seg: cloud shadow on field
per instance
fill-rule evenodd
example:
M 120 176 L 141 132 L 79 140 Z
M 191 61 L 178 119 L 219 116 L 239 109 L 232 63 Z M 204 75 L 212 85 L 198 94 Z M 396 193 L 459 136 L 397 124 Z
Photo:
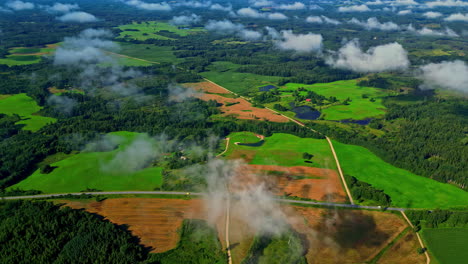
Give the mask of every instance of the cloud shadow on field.
M 373 247 L 378 246 L 385 242 L 389 237 L 389 235 L 379 230 L 373 217 L 356 210 L 339 210 L 327 210 L 323 213 L 321 221 L 315 229 L 324 236 L 332 238 L 342 250 L 354 248 L 359 245 L 362 245 L 368 247 Z

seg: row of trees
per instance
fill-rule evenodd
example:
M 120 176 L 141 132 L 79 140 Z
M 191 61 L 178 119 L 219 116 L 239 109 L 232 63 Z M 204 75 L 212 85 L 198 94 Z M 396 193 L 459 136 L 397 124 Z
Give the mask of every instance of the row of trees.
M 350 187 L 352 196 L 355 200 L 357 200 L 361 202 L 370 200 L 376 202 L 380 205 L 387 206 L 391 205 L 391 199 L 389 195 L 388 195 L 382 190 L 377 189 L 371 185 L 365 182 L 359 180 L 352 176 L 346 175 L 347 181 Z
M 434 228 L 443 227 L 460 227 L 464 228 L 468 226 L 468 212 L 461 211 L 457 211 L 441 210 L 436 210 L 431 211 L 419 210 L 412 210 L 406 211 L 407 216 L 416 227 L 418 230 L 422 227 Z

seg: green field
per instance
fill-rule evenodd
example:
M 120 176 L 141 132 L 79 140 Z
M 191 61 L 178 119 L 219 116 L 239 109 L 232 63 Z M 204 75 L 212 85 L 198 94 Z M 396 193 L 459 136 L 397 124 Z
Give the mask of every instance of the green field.
M 246 156 L 250 156 L 249 152 L 254 155 L 249 164 L 266 165 L 293 166 L 305 166 L 335 169 L 336 167 L 329 145 L 325 139 L 301 138 L 290 134 L 276 133 L 270 137 L 266 137 L 264 144 L 259 147 L 235 145 L 234 142 L 249 143 L 254 143 L 259 141 L 255 134 L 250 132 L 237 132 L 229 134 L 230 142 L 229 148 L 225 155 L 228 157 L 240 158 L 236 156 L 240 153 L 247 153 Z M 315 156 L 311 159 L 313 163 L 305 163 L 302 154 L 307 152 Z
M 169 40 L 175 40 L 172 38 L 160 35 L 158 32 L 163 31 L 171 32 L 180 36 L 186 36 L 193 33 L 205 31 L 205 28 L 191 28 L 187 29 L 183 28 L 179 28 L 178 26 L 174 26 L 168 23 L 163 22 L 151 21 L 145 22 L 133 22 L 132 24 L 122 25 L 116 28 L 118 28 L 124 32 L 120 33 L 118 38 L 126 38 L 140 40 L 154 39 Z
M 32 64 L 40 62 L 41 58 L 40 56 L 20 55 L 7 55 L 6 58 L 0 58 L 0 64 L 5 64 L 9 66 L 25 65 Z
M 42 109 L 32 98 L 28 96 L 24 93 L 3 97 L 3 99 L 0 99 L 0 113 L 10 115 L 16 114 L 20 116 L 22 120 L 16 123 L 19 124 L 26 124 L 23 128 L 25 130 L 37 131 L 38 130 L 49 123 L 57 122 L 55 118 L 41 116 L 34 114 Z
M 37 63 L 41 61 L 41 56 L 55 51 L 54 44 L 44 47 L 17 47 L 9 49 L 8 52 L 11 53 L 5 57 L 7 58 L 0 58 L 0 64 L 5 64 L 9 66 L 24 65 L 32 64 Z
M 130 132 L 112 132 L 105 137 L 112 141 L 119 143 L 117 148 L 111 151 L 97 152 L 83 152 L 70 156 L 65 156 L 65 159 L 52 163 L 51 166 L 58 167 L 48 174 L 43 174 L 38 170 L 24 180 L 9 188 L 31 189 L 40 190 L 46 193 L 78 192 L 90 188 L 108 191 L 123 191 L 128 190 L 149 191 L 161 186 L 162 182 L 162 168 L 158 167 L 149 167 L 134 171 L 128 170 L 131 163 L 132 156 L 130 156 L 123 162 L 118 162 L 124 153 L 128 153 L 136 139 L 143 139 L 147 142 L 152 142 L 148 135 Z M 92 148 L 91 144 L 88 144 L 87 148 Z
M 468 229 L 462 228 L 438 228 L 434 229 L 430 228 L 423 228 L 422 232 L 422 236 L 425 243 L 429 250 L 436 259 L 440 264 L 452 264 L 465 263 L 466 260 L 468 260 L 468 252 L 467 248 L 468 244 Z
M 144 44 L 122 43 L 118 43 L 122 46 L 118 53 L 121 54 L 132 57 L 143 59 L 154 62 L 163 63 L 165 62 L 170 63 L 181 63 L 184 59 L 176 57 L 172 51 L 172 47 L 164 46 L 157 46 L 149 44 Z
M 356 85 L 356 80 L 345 80 L 328 83 L 318 83 L 310 85 L 291 83 L 286 84 L 285 87 L 280 88 L 280 90 L 295 90 L 299 87 L 303 87 L 307 90 L 313 91 L 320 95 L 327 97 L 333 96 L 342 102 L 348 98 L 352 100 L 348 105 L 344 105 L 340 104 L 336 105 L 332 105 L 319 110 L 322 114 L 325 120 L 337 120 L 350 119 L 359 120 L 371 117 L 379 116 L 385 114 L 385 107 L 382 103 L 382 98 L 388 95 L 388 92 L 381 89 L 369 87 L 361 87 Z M 369 97 L 367 98 L 362 98 L 363 93 Z M 375 98 L 374 103 L 369 99 Z
M 239 93 L 244 93 L 249 91 L 253 91 L 258 92 L 258 87 L 271 84 L 276 85 L 278 81 L 282 77 L 272 76 L 266 76 L 249 73 L 244 73 L 236 72 L 236 69 L 242 65 L 235 64 L 230 62 L 218 61 L 219 62 L 214 62 L 208 67 L 208 71 L 200 73 L 204 77 L 234 92 Z
M 385 162 L 364 147 L 344 144 L 334 141 L 334 146 L 342 168 L 344 173 L 355 177 L 360 180 L 368 183 L 379 189 L 381 189 L 391 197 L 393 206 L 408 208 L 444 208 L 468 206 L 468 193 L 452 185 L 441 183 L 425 177 L 419 176 L 402 169 L 393 166 Z

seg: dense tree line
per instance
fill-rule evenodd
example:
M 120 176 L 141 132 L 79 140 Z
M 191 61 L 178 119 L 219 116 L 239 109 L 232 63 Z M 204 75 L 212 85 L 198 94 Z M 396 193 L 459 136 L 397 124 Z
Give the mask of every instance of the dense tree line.
M 62 208 L 49 202 L 12 201 L 14 202 L 3 202 L 0 206 L 0 258 L 1 263 L 136 263 L 146 259 L 148 250 L 138 243 L 138 239 L 132 236 L 125 227 L 116 225 L 95 215 L 80 210 L 76 210 L 66 207 Z
M 441 210 L 437 209 L 432 211 L 418 210 L 412 210 L 406 211 L 407 216 L 416 227 L 418 230 L 422 227 L 434 228 L 443 227 L 460 227 L 464 228 L 468 226 L 468 212 L 461 211 L 457 211 Z
M 359 180 L 352 176 L 346 175 L 347 181 L 350 187 L 352 196 L 355 200 L 362 202 L 367 200 L 376 201 L 379 205 L 388 206 L 391 204 L 391 199 L 389 195 L 388 195 L 382 190 L 377 189 L 371 185 L 365 182 Z

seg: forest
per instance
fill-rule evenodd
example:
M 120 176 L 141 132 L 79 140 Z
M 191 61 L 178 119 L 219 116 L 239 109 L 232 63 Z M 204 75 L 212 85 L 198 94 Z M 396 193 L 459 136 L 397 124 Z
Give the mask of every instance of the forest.
M 86 212 L 56 205 L 49 202 L 13 201 L 15 202 L 1 202 L 0 207 L 0 242 L 2 246 L 0 250 L 0 262 L 5 263 L 76 263 L 77 258 L 82 263 L 135 263 L 145 260 L 148 255 L 148 249 L 141 245 L 136 237 L 132 236 L 125 226 L 119 226 L 102 219 L 103 218 Z

